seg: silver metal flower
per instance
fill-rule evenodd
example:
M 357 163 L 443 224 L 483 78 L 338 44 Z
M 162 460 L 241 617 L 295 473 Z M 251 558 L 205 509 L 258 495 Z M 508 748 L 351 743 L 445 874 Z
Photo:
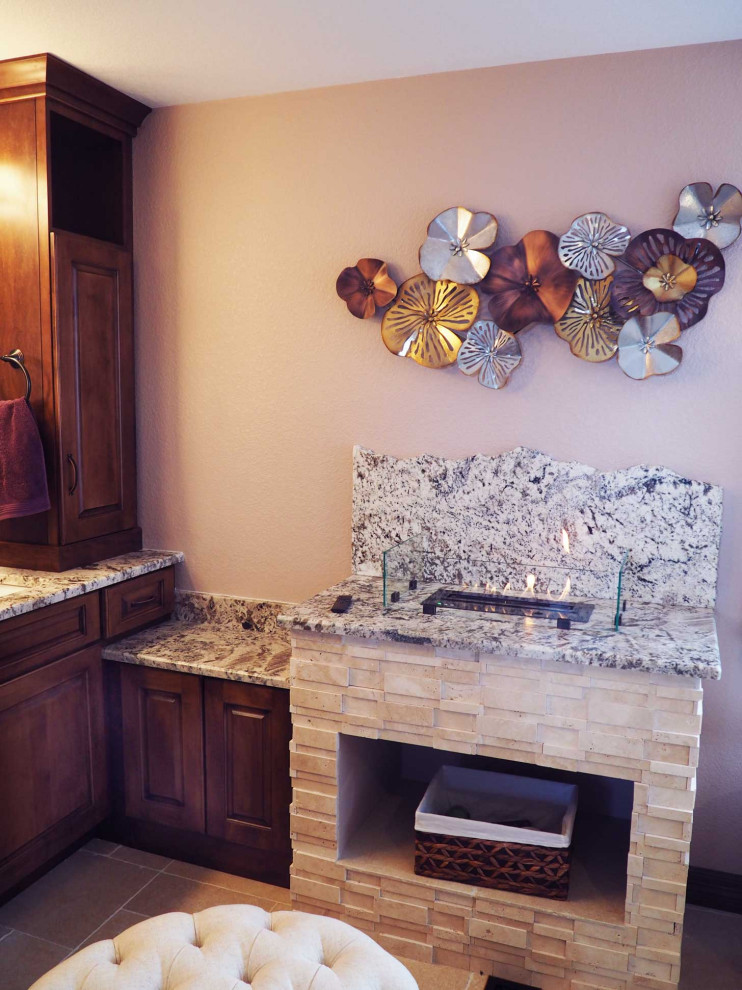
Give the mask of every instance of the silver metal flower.
M 723 249 L 735 241 L 740 235 L 740 223 L 742 216 L 742 193 L 734 186 L 728 183 L 722 184 L 713 195 L 712 185 L 706 182 L 696 182 L 684 187 L 679 196 L 679 209 L 673 221 L 673 229 L 687 238 L 703 238 L 711 241 L 716 247 Z
M 574 220 L 568 232 L 561 237 L 558 251 L 560 260 L 565 267 L 579 271 L 582 276 L 589 279 L 603 279 L 612 273 L 615 268 L 614 258 L 623 254 L 630 240 L 630 233 L 627 227 L 615 223 L 604 213 L 595 212 L 582 215 Z
M 460 370 L 468 375 L 478 374 L 479 383 L 486 387 L 496 389 L 504 387 L 512 373 L 522 360 L 520 346 L 515 336 L 499 328 L 496 323 L 489 321 L 477 321 L 470 329 L 467 338 L 460 348 L 457 359 Z
M 649 316 L 640 316 L 627 320 L 618 337 L 618 363 L 626 375 L 636 380 L 642 380 L 652 376 L 668 374 L 678 368 L 682 360 L 682 348 L 671 343 L 680 337 L 681 331 L 677 317 L 668 312 L 658 312 Z
M 493 245 L 497 235 L 498 223 L 495 217 L 485 212 L 473 213 L 462 207 L 453 207 L 439 214 L 429 225 L 427 239 L 420 249 L 419 255 L 421 267 L 424 273 L 434 280 L 449 280 L 462 284 L 472 284 L 481 280 L 489 271 L 490 259 L 481 251 Z

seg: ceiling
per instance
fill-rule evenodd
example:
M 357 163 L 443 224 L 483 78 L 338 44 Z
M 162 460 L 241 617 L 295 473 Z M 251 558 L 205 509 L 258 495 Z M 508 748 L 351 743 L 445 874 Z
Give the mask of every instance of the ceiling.
M 0 0 L 0 59 L 49 51 L 153 106 L 168 105 L 528 61 L 680 45 L 742 38 L 742 0 L 261 0 L 29 0 Z

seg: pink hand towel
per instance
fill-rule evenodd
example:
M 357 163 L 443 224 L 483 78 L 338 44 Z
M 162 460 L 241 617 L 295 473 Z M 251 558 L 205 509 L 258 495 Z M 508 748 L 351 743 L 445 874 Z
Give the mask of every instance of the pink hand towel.
M 37 425 L 30 407 L 24 398 L 0 401 L 0 520 L 30 515 L 48 510 L 50 506 L 43 450 Z

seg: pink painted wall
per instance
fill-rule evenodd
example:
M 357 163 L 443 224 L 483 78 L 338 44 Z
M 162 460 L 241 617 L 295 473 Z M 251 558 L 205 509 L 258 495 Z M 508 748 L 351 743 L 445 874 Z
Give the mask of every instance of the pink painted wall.
M 297 601 L 346 576 L 350 567 L 351 449 L 354 442 L 399 455 L 496 453 L 521 443 L 605 469 L 650 461 L 725 487 L 725 524 L 720 575 L 719 620 L 725 680 L 708 686 L 693 859 L 697 865 L 742 872 L 741 610 L 742 596 L 742 408 L 742 243 L 727 250 L 728 281 L 704 320 L 684 337 L 685 363 L 674 376 L 637 383 L 625 378 L 615 363 L 593 366 L 575 359 L 550 328 L 533 328 L 521 336 L 526 358 L 506 390 L 493 394 L 454 369 L 430 371 L 390 354 L 381 343 L 378 322 L 352 319 L 333 291 L 336 273 L 362 256 L 386 257 L 399 277 L 413 275 L 428 220 L 452 204 L 493 211 L 501 221 L 499 245 L 541 226 L 562 233 L 582 211 L 603 210 L 635 231 L 671 223 L 679 188 L 693 180 L 742 182 L 742 122 L 737 111 L 742 70 L 742 42 L 505 67 L 158 110 L 149 117 L 136 144 L 136 176 L 139 444 L 141 512 L 147 545 L 184 549 L 188 558 L 179 584 L 204 591 Z

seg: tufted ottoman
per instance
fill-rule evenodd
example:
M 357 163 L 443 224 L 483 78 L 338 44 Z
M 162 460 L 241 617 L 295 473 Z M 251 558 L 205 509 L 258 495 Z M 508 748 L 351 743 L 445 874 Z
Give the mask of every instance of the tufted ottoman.
M 405 967 L 364 934 L 341 921 L 300 912 L 283 911 L 270 914 L 254 906 L 228 905 L 210 908 L 196 914 L 172 913 L 150 918 L 126 930 L 116 938 L 91 944 L 53 969 L 34 984 L 31 990 L 250 990 L 417 990 L 417 984 Z

